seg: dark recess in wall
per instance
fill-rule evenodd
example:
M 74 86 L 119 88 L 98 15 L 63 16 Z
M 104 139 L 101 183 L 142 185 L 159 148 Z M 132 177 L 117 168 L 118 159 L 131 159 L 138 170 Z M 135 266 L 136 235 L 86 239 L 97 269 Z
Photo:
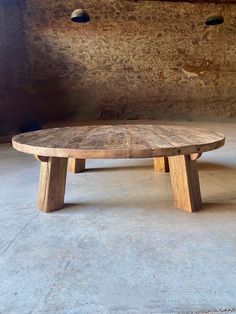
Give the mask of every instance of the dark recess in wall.
M 27 72 L 26 52 L 24 45 L 24 29 L 20 6 L 24 2 L 19 3 L 19 1 L 9 0 L 5 0 L 0 2 L 0 12 L 1 16 L 0 23 L 0 135 L 10 132 L 19 122 L 19 120 L 23 118 L 22 112 L 27 102 L 24 98 L 20 85 L 26 80 Z

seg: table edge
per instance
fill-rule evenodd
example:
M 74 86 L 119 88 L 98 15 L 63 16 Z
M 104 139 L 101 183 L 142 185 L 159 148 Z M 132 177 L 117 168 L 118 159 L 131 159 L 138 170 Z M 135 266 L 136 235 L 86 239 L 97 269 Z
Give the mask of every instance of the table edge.
M 95 150 L 87 149 L 83 149 L 51 148 L 32 146 L 25 144 L 18 143 L 14 139 L 15 137 L 12 138 L 12 145 L 14 149 L 21 152 L 33 155 L 49 157 L 73 158 L 84 159 L 123 159 L 146 158 L 165 157 L 181 155 L 187 155 L 197 153 L 202 153 L 214 150 L 224 146 L 226 138 L 222 133 L 216 133 L 222 135 L 222 139 L 217 140 L 209 143 L 200 144 L 196 145 L 189 145 L 181 146 L 180 148 L 176 147 L 171 148 L 162 148 L 138 150 L 119 150 L 119 149 L 110 151 L 102 149 L 93 149 Z

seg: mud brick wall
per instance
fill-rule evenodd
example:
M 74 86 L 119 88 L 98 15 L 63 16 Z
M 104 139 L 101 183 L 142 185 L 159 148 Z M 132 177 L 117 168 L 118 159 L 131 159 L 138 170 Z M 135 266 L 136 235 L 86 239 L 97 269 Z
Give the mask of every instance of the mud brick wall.
M 44 0 L 4 0 L 0 5 L 1 25 L 0 34 L 1 56 L 0 92 L 3 97 L 0 101 L 0 121 L 11 128 L 17 128 L 24 118 L 29 115 L 41 123 L 54 120 L 121 119 L 206 119 L 236 118 L 236 5 L 231 4 L 193 3 L 146 1 L 141 2 L 120 0 L 88 0 L 83 2 L 91 17 L 91 23 L 85 25 L 70 22 L 70 15 L 80 1 Z M 223 25 L 212 27 L 204 27 L 204 21 L 207 16 L 215 11 L 224 13 L 225 21 Z

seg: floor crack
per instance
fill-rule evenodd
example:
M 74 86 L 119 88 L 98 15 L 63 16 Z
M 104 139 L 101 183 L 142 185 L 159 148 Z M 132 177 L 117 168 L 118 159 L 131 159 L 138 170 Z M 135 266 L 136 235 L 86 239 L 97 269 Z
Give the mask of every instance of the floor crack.
M 31 223 L 36 217 L 37 215 L 38 217 L 38 213 L 36 214 L 35 214 L 31 220 L 27 222 L 25 226 L 20 230 L 12 240 L 3 251 L 0 255 L 1 258 L 5 253 L 11 246 L 19 236 Z

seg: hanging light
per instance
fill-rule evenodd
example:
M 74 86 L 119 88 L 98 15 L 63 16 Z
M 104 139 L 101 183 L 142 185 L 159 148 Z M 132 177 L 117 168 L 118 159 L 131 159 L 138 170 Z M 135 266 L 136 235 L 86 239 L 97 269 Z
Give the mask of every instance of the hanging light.
M 71 21 L 78 23 L 86 23 L 90 21 L 90 17 L 87 11 L 81 6 L 81 8 L 75 10 L 71 15 Z
M 209 15 L 206 20 L 205 23 L 206 25 L 211 26 L 219 25 L 223 23 L 224 23 L 224 18 L 222 14 L 212 13 L 214 14 Z

